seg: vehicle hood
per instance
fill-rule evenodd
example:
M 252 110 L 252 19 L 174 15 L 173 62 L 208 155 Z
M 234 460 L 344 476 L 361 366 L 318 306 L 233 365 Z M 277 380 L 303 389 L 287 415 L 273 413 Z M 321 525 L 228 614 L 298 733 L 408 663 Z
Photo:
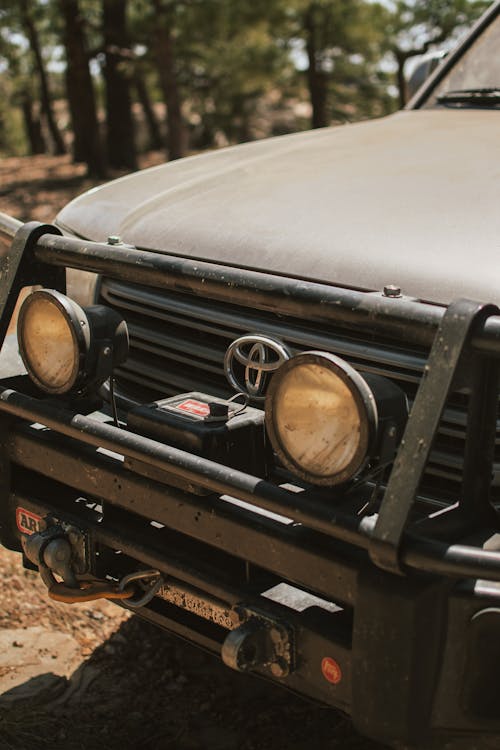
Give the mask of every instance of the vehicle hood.
M 442 303 L 461 296 L 500 303 L 500 113 L 482 110 L 419 110 L 401 112 L 383 119 L 291 135 L 220 150 L 162 165 L 103 185 L 74 200 L 58 215 L 58 225 L 89 240 L 105 241 L 108 235 L 120 235 L 123 241 L 143 248 L 362 289 L 377 290 L 390 283 L 401 287 L 404 294 Z

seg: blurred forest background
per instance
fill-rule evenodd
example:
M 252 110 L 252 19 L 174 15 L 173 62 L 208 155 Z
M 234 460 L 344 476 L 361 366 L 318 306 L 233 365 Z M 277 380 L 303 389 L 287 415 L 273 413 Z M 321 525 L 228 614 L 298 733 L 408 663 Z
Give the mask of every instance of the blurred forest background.
M 89 177 L 101 179 L 117 170 L 135 170 L 140 153 L 151 150 L 162 151 L 165 159 L 175 159 L 194 151 L 314 127 L 383 115 L 404 105 L 406 98 L 404 72 L 410 61 L 429 50 L 448 47 L 489 3 L 482 0 L 213 0 L 0 0 L 0 155 L 71 154 L 72 161 L 84 164 Z

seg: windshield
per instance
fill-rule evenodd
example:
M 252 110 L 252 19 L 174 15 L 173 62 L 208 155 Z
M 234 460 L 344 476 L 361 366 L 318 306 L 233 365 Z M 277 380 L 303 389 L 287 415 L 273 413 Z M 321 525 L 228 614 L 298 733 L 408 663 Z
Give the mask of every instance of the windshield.
M 460 58 L 453 67 L 438 84 L 433 90 L 428 99 L 423 103 L 422 108 L 428 108 L 446 106 L 444 101 L 438 103 L 438 98 L 443 97 L 447 92 L 480 89 L 500 89 L 500 17 L 498 14 L 495 20 L 490 24 L 472 45 Z M 472 100 L 470 106 L 474 106 Z

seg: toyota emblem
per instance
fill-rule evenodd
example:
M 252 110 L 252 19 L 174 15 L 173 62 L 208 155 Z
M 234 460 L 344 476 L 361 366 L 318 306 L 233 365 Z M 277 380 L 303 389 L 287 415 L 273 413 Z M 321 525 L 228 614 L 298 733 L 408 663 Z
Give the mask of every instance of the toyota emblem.
M 224 362 L 225 374 L 231 386 L 236 390 L 247 394 L 250 398 L 260 400 L 264 399 L 270 375 L 292 356 L 291 353 L 283 343 L 277 340 L 257 334 L 243 335 L 231 343 L 226 352 Z

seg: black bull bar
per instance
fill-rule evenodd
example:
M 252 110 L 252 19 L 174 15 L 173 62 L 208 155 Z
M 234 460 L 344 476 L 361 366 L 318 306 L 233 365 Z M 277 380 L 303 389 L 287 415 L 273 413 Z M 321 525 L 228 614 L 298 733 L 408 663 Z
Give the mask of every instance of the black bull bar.
M 296 492 L 80 414 L 74 413 L 6 386 L 1 392 L 3 466 L 17 465 L 104 500 L 119 511 L 109 526 L 93 530 L 96 540 L 130 550 L 131 556 L 153 564 L 153 550 L 139 544 L 119 513 L 128 512 L 153 519 L 180 533 L 249 561 L 357 612 L 350 642 L 352 657 L 349 696 L 300 687 L 291 675 L 288 685 L 351 711 L 359 728 L 384 740 L 415 738 L 428 725 L 433 703 L 434 687 L 425 698 L 415 693 L 418 685 L 435 682 L 440 659 L 438 647 L 452 632 L 442 611 L 460 609 L 464 596 L 483 598 L 459 611 L 463 628 L 480 608 L 499 604 L 500 552 L 484 548 L 497 531 L 497 514 L 489 499 L 497 421 L 500 314 L 497 307 L 460 299 L 446 308 L 406 299 L 396 299 L 152 252 L 64 237 L 54 225 L 6 223 L 0 214 L 0 235 L 14 235 L 8 255 L 1 260 L 0 307 L 0 344 L 4 339 L 21 288 L 37 284 L 65 291 L 64 268 L 70 267 L 154 287 L 205 295 L 303 319 L 331 322 L 348 330 L 369 331 L 376 337 L 405 341 L 430 348 L 429 358 L 378 514 L 360 518 L 341 511 L 325 493 Z M 411 524 L 418 489 L 450 389 L 470 389 L 462 493 L 456 504 L 438 517 Z M 200 486 L 219 496 L 227 495 L 295 521 L 287 526 L 236 508 L 223 508 L 214 500 L 168 488 L 150 472 L 142 476 L 113 458 L 112 454 Z M 230 603 L 236 595 L 220 582 L 184 562 L 176 567 L 171 559 L 170 567 L 181 578 Z M 473 710 L 458 719 L 449 697 L 442 701 L 437 726 L 476 730 L 492 720 L 497 731 L 496 717 L 478 718 Z M 396 672 L 419 672 L 409 686 L 389 696 L 380 686 Z M 383 630 L 394 638 L 393 648 L 401 654 L 390 661 L 375 656 Z M 4 504 L 12 507 L 23 494 L 14 492 L 4 477 L 2 489 Z M 376 613 L 380 626 L 375 634 L 362 624 Z M 42 423 L 50 432 L 33 430 L 31 423 Z M 439 690 L 445 691 L 446 671 L 443 667 Z M 422 619 L 421 608 L 430 608 L 433 615 Z M 409 665 L 413 658 L 422 661 L 418 669 Z M 477 690 L 468 700 L 469 707 L 475 705 Z

